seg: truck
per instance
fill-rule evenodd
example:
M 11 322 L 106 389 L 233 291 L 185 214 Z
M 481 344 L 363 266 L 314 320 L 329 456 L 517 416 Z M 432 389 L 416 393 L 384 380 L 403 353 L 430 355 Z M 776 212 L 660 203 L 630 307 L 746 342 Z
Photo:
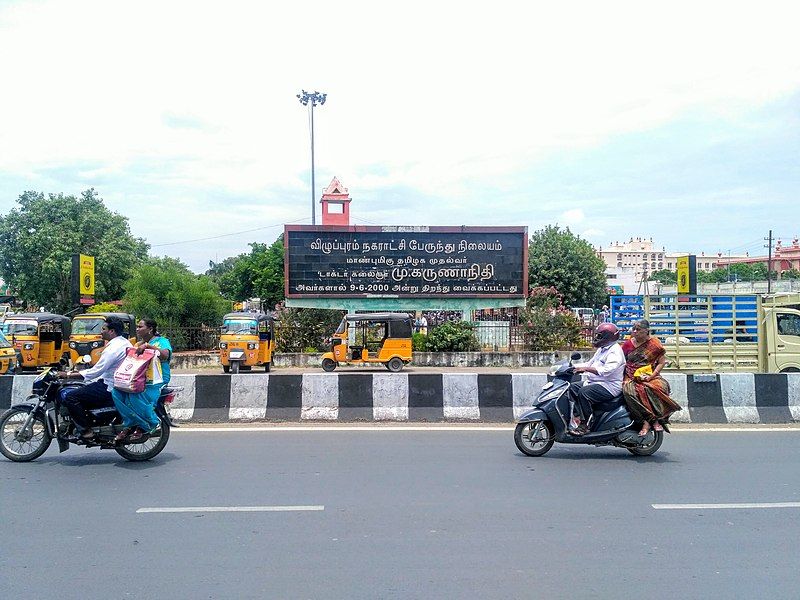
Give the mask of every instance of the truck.
M 772 373 L 800 372 L 800 294 L 744 295 L 632 295 L 610 296 L 610 320 L 621 329 L 621 337 L 627 337 L 634 322 L 646 318 L 650 323 L 650 333 L 659 339 L 667 352 L 667 369 L 691 372 L 749 372 Z

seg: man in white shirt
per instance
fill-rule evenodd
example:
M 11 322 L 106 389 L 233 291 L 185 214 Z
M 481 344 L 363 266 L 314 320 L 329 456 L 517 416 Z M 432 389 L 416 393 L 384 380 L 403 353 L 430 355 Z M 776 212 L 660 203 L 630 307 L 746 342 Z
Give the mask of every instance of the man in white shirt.
M 109 315 L 101 329 L 101 337 L 107 342 L 97 363 L 92 367 L 81 372 L 60 372 L 59 376 L 67 378 L 83 378 L 88 384 L 62 392 L 62 403 L 67 409 L 71 418 L 80 432 L 81 439 L 90 440 L 94 437 L 88 410 L 115 406 L 111 393 L 114 381 L 114 373 L 125 358 L 127 349 L 132 347 L 130 341 L 123 335 L 124 326 L 121 320 Z
M 571 433 L 578 435 L 587 432 L 585 425 L 592 413 L 592 404 L 608 402 L 622 393 L 622 383 L 626 361 L 623 351 L 617 342 L 620 335 L 618 328 L 613 323 L 603 323 L 596 328 L 593 343 L 597 350 L 592 358 L 586 363 L 575 364 L 575 373 L 587 373 L 586 382 L 579 384 L 572 384 L 570 388 L 571 399 L 578 408 L 578 415 L 573 415 L 569 427 Z

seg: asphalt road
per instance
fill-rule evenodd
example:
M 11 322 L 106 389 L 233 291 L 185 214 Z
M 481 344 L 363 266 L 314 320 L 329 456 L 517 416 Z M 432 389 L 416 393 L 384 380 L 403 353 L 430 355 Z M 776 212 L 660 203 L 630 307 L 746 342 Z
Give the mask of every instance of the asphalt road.
M 545 458 L 525 458 L 514 448 L 511 430 L 467 429 L 400 431 L 391 428 L 318 430 L 273 427 L 257 431 L 176 431 L 164 453 L 151 463 L 129 464 L 110 451 L 73 448 L 60 456 L 54 446 L 36 462 L 17 465 L 0 458 L 2 529 L 0 536 L 0 598 L 542 598 L 546 597 L 651 598 L 797 598 L 800 594 L 800 508 L 655 510 L 652 504 L 800 502 L 800 431 L 724 432 L 681 431 L 669 436 L 656 456 L 639 459 L 620 449 L 556 446 Z M 307 506 L 316 510 L 281 512 L 138 512 L 144 508 Z

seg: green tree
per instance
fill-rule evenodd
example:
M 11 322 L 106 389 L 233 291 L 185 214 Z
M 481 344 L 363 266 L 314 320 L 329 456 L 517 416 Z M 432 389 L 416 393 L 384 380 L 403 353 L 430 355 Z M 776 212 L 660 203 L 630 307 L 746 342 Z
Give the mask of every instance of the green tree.
M 781 279 L 788 279 L 795 280 L 800 279 L 800 270 L 794 269 L 790 269 L 781 273 Z
M 529 286 L 534 287 L 555 287 L 563 296 L 564 303 L 568 306 L 578 306 L 593 307 L 603 304 L 607 297 L 604 261 L 598 257 L 590 244 L 574 234 L 567 228 L 563 230 L 556 226 L 549 226 L 532 234 L 529 247 Z
M 302 352 L 311 348 L 316 350 L 327 349 L 328 345 L 327 341 L 335 331 L 346 312 L 339 310 L 300 308 L 282 308 L 275 313 L 278 320 L 276 331 L 276 344 L 279 352 Z
M 176 327 L 218 326 L 224 313 L 230 309 L 230 303 L 222 298 L 215 283 L 205 275 L 196 275 L 177 259 L 166 257 L 161 258 L 150 258 L 135 270 L 133 276 L 126 282 L 123 303 L 124 310 L 139 317 L 145 316 L 156 319 L 163 328 Z
M 284 255 L 283 234 L 271 245 L 256 243 L 250 243 L 250 253 L 227 258 L 220 263 L 210 263 L 210 267 L 206 274 L 216 282 L 224 296 L 233 300 L 240 301 L 255 297 L 261 298 L 263 307 L 269 309 L 284 299 Z
M 537 287 L 530 290 L 525 309 L 520 315 L 520 322 L 525 336 L 527 348 L 534 351 L 548 351 L 566 348 L 574 348 L 581 345 L 582 341 L 581 331 L 583 327 L 573 312 L 564 306 L 561 294 L 553 287 Z
M 673 285 L 677 284 L 677 272 L 666 269 L 655 271 L 649 274 L 649 281 L 655 281 L 660 283 L 663 285 Z
M 0 218 L 0 277 L 12 286 L 21 300 L 28 305 L 43 306 L 56 312 L 66 312 L 73 308 L 71 300 L 71 257 L 75 252 L 95 256 L 95 297 L 98 302 L 118 299 L 122 296 L 124 282 L 129 278 L 134 268 L 146 258 L 148 246 L 143 239 L 132 237 L 127 218 L 108 209 L 94 189 L 88 189 L 78 197 L 26 191 L 18 198 L 16 207 Z

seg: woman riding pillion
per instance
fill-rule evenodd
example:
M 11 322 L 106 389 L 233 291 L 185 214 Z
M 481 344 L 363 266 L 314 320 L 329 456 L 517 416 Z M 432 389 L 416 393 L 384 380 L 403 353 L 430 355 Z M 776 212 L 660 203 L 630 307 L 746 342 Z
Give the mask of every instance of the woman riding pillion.
M 124 429 L 116 436 L 115 441 L 119 443 L 125 442 L 129 443 L 138 441 L 148 432 L 154 431 L 159 425 L 159 419 L 155 412 L 155 408 L 162 387 L 170 381 L 170 369 L 169 364 L 172 354 L 172 348 L 168 339 L 157 333 L 157 324 L 155 320 L 143 317 L 137 324 L 137 337 L 140 341 L 136 347 L 137 354 L 141 354 L 146 350 L 154 350 L 160 362 L 163 380 L 160 384 L 148 381 L 143 392 L 139 393 L 129 393 L 113 389 L 112 396 L 116 407 L 123 419 Z

